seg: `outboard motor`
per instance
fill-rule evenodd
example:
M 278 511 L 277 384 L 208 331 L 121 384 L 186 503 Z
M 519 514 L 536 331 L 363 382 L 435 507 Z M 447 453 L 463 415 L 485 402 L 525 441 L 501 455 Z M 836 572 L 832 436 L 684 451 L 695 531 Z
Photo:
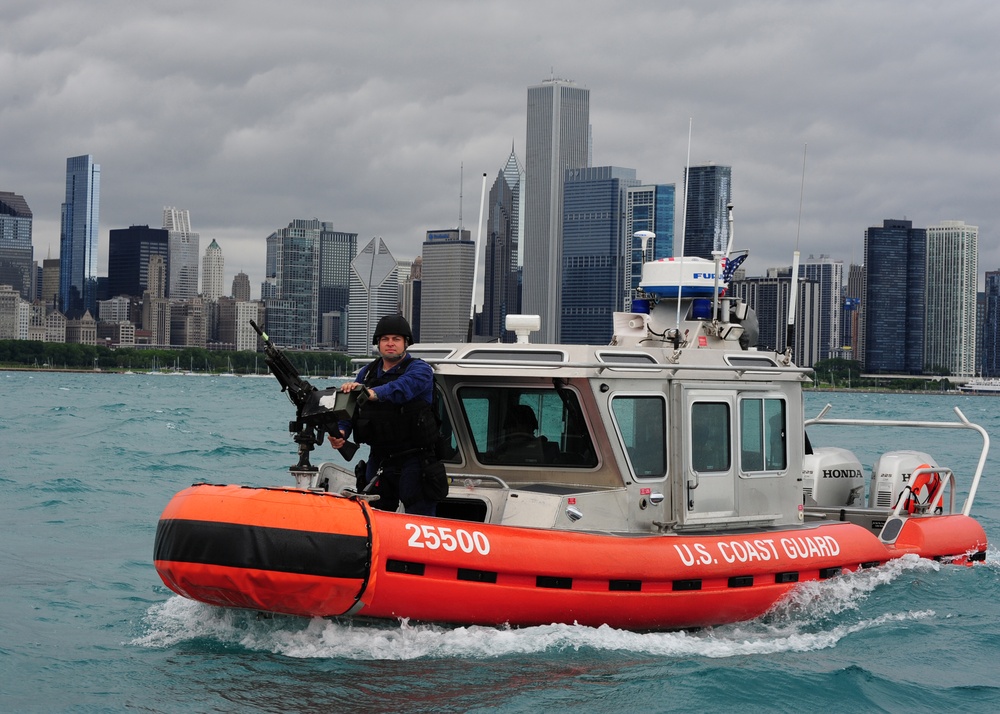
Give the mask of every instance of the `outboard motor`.
M 873 466 L 869 496 L 869 507 L 894 508 L 903 492 L 915 487 L 912 481 L 912 474 L 919 469 L 938 466 L 937 462 L 926 453 L 912 450 L 900 450 L 883 453 Z
M 837 507 L 862 506 L 864 498 L 865 478 L 861 463 L 851 451 L 837 447 L 815 447 L 812 454 L 806 454 L 803 459 L 803 492 L 805 506 Z

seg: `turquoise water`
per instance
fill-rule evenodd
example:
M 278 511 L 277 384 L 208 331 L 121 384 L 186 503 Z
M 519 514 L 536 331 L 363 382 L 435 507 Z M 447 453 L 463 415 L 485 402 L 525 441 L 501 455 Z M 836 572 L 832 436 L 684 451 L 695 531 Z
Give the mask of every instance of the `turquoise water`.
M 690 633 L 639 634 L 604 628 L 553 626 L 519 629 L 314 621 L 211 608 L 176 597 L 162 585 L 150 562 L 157 518 L 173 493 L 196 481 L 273 485 L 291 483 L 285 470 L 296 458 L 286 428 L 293 409 L 272 380 L 170 376 L 0 372 L 0 710 L 37 712 L 424 711 L 798 711 L 822 706 L 837 711 L 997 711 L 1000 707 L 996 660 L 1000 649 L 1000 552 L 991 544 L 986 563 L 970 569 L 912 560 L 804 586 L 781 608 L 758 621 Z M 1000 437 L 1000 399 L 984 397 L 826 393 L 806 395 L 809 415 L 831 401 L 833 417 L 909 417 L 924 420 L 953 420 L 952 405 Z M 931 453 L 967 486 L 978 457 L 977 439 L 958 432 L 914 432 L 913 443 L 877 446 L 878 429 L 854 429 L 845 440 L 830 428 L 810 432 L 814 444 L 841 443 L 854 449 L 867 468 L 879 451 L 916 446 Z M 988 463 L 974 511 L 992 539 L 1000 539 L 1000 484 L 993 456 Z

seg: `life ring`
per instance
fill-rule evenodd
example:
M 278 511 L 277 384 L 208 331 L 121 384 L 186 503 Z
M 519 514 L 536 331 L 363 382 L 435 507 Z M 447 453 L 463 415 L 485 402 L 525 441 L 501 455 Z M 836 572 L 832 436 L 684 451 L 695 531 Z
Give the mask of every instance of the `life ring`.
M 940 476 L 937 472 L 924 472 L 918 474 L 910 485 L 910 489 L 905 506 L 908 513 L 913 514 L 918 507 L 930 505 L 937 495 L 942 483 Z M 922 469 L 933 468 L 928 464 L 924 463 L 914 469 L 914 474 Z M 925 497 L 921 494 L 927 493 Z

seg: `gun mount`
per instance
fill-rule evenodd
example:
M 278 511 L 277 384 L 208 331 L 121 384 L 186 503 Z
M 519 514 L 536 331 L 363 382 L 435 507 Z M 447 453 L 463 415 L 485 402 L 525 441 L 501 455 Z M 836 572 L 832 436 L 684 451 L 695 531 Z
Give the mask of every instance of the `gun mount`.
M 273 344 L 268 335 L 251 319 L 250 324 L 262 339 L 265 347 L 265 362 L 296 409 L 296 418 L 289 422 L 289 430 L 298 448 L 298 462 L 288 468 L 299 487 L 308 488 L 315 487 L 319 469 L 310 463 L 310 453 L 318 445 L 322 443 L 324 434 L 338 434 L 339 422 L 350 420 L 356 408 L 367 401 L 367 393 L 361 386 L 346 394 L 336 387 L 320 390 L 303 378 L 281 349 Z M 345 460 L 352 461 L 359 447 L 356 443 L 346 442 L 338 451 Z

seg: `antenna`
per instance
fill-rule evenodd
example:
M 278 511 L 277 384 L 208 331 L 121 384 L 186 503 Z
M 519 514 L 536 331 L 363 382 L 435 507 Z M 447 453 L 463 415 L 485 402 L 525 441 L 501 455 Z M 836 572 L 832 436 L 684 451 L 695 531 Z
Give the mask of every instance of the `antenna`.
M 683 265 L 685 244 L 686 222 L 690 165 L 691 142 L 693 123 L 693 118 L 689 118 L 689 129 L 686 161 L 685 170 L 684 193 L 684 208 L 682 216 L 682 223 L 680 251 L 679 257 L 680 261 L 679 270 L 679 274 L 683 276 Z M 677 294 L 676 319 L 676 330 L 674 342 L 675 350 L 679 344 L 680 332 L 681 296 L 681 287 L 679 284 Z
M 800 195 L 799 212 L 796 236 L 795 250 L 793 254 L 793 261 L 791 279 L 791 286 L 789 299 L 788 318 L 786 333 L 786 351 L 789 356 L 794 356 L 794 327 L 797 302 L 797 294 L 798 272 L 800 256 L 799 245 L 804 188 L 807 144 L 804 143 L 802 176 L 800 186 Z
M 469 325 L 467 338 L 467 342 L 471 344 L 474 330 L 474 320 L 476 309 L 476 296 L 479 268 L 479 248 L 481 240 L 486 189 L 487 175 L 484 171 L 482 178 L 482 185 L 478 227 L 474 253 L 474 270 L 471 297 L 471 303 Z M 461 239 L 461 232 L 459 236 Z
M 463 204 L 464 182 L 464 161 L 460 165 L 460 195 L 459 216 L 458 225 L 459 239 L 461 239 L 461 232 L 463 228 Z

